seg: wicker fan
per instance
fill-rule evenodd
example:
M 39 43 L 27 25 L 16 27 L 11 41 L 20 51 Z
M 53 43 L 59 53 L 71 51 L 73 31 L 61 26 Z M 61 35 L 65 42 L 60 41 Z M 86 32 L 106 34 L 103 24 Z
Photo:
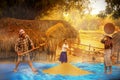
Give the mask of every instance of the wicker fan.
M 115 30 L 115 26 L 111 23 L 107 23 L 104 25 L 104 29 L 105 33 L 110 34 L 112 34 Z

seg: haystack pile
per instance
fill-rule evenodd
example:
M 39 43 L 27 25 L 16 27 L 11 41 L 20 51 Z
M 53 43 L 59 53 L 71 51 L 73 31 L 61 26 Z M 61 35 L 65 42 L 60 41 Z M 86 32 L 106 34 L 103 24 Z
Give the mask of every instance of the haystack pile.
M 67 22 L 59 20 L 22 20 L 10 18 L 3 18 L 5 19 L 0 19 L 0 45 L 1 43 L 0 48 L 0 59 L 2 58 L 6 58 L 18 56 L 15 53 L 14 48 L 14 44 L 16 40 L 18 37 L 18 33 L 21 28 L 25 30 L 26 32 L 30 37 L 33 41 L 35 45 L 36 46 L 37 46 L 41 43 L 43 43 L 47 38 L 47 40 L 51 40 L 55 42 L 57 42 L 57 44 L 63 40 L 65 38 L 71 39 L 74 40 L 78 37 L 77 36 L 78 32 L 69 24 Z M 55 44 L 50 44 L 53 45 Z

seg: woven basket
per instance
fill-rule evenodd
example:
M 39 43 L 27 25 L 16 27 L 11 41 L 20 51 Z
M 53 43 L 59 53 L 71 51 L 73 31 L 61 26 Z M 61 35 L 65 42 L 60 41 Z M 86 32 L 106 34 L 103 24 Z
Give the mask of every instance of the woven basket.
M 112 34 L 115 30 L 115 26 L 111 23 L 107 23 L 104 25 L 104 29 L 105 33 L 110 34 Z

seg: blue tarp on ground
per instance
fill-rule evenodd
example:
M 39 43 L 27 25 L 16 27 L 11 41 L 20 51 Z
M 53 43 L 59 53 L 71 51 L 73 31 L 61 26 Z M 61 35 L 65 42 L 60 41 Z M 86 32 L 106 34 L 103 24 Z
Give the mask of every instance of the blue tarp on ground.
M 43 73 L 42 70 L 50 68 L 54 66 L 58 65 L 60 64 L 54 63 L 55 64 L 50 63 L 52 64 L 38 63 L 33 63 L 34 66 L 38 69 L 38 73 L 37 74 L 33 73 L 27 64 L 22 63 L 22 64 L 19 65 L 19 69 L 17 73 L 16 71 L 14 74 L 13 70 L 15 66 L 15 64 L 0 64 L 0 80 L 120 80 L 120 67 L 115 66 L 111 67 L 113 68 L 113 73 L 111 74 L 105 74 L 104 71 L 104 64 L 102 63 L 93 64 L 87 63 L 70 63 L 73 65 L 77 67 L 82 69 L 87 70 L 93 73 L 93 74 L 84 75 L 74 76 L 67 75 L 65 76 L 59 74 L 55 75 L 47 74 Z

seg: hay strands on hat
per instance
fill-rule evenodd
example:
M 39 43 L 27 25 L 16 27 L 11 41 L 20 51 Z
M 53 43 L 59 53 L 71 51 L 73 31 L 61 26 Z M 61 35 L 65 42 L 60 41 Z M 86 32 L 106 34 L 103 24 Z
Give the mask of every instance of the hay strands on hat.
M 43 46 L 47 43 L 43 43 L 33 49 L 27 51 L 17 55 L 21 56 L 19 55 L 24 55 L 29 53 L 41 47 L 42 46 Z

